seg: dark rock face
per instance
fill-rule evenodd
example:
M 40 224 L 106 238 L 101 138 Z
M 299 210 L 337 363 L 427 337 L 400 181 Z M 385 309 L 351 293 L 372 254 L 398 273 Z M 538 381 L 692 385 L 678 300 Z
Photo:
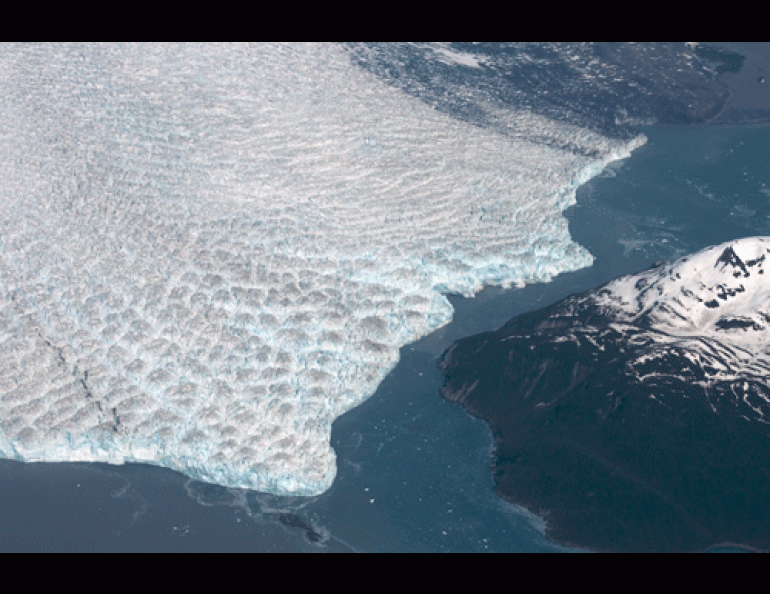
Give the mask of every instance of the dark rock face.
M 458 341 L 446 351 L 439 364 L 445 375 L 443 398 L 458 403 L 491 426 L 496 442 L 493 470 L 497 494 L 545 518 L 554 541 L 605 551 L 699 551 L 725 542 L 770 551 L 770 366 L 760 359 L 747 362 L 742 350 L 713 336 L 676 336 L 647 325 L 643 315 L 637 323 L 600 304 L 602 290 L 569 298 L 550 307 L 515 318 L 499 330 Z M 726 251 L 719 263 L 739 272 L 742 267 Z M 749 319 L 734 319 L 722 323 L 741 331 Z

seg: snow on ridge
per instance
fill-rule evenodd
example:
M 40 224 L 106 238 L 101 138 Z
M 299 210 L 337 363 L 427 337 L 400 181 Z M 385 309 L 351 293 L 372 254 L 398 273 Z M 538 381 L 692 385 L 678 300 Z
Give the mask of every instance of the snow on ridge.
M 766 353 L 770 345 L 770 237 L 750 237 L 707 248 L 697 253 L 672 262 L 659 265 L 641 273 L 620 278 L 607 284 L 597 295 L 597 302 L 617 311 L 623 320 L 646 324 L 655 329 L 676 335 L 711 337 L 734 344 L 755 354 Z

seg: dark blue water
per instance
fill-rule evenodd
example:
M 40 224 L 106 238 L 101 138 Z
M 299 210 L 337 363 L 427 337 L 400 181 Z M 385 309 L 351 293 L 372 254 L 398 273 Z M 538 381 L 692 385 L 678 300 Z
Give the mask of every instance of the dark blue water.
M 441 378 L 436 365 L 439 356 L 455 339 L 498 327 L 515 315 L 544 306 L 574 292 L 590 289 L 621 274 L 639 271 L 659 259 L 669 259 L 738 237 L 770 234 L 770 126 L 675 127 L 657 126 L 646 129 L 648 144 L 579 191 L 577 205 L 568 212 L 572 236 L 597 257 L 594 267 L 562 276 L 549 283 L 508 291 L 490 288 L 472 300 L 452 298 L 456 311 L 454 323 L 402 350 L 401 362 L 371 399 L 335 422 L 332 439 L 338 458 L 338 477 L 331 490 L 318 498 L 284 498 L 202 484 L 165 469 L 136 465 L 117 467 L 93 464 L 23 464 L 0 460 L 0 551 L 291 551 L 295 552 L 398 551 L 418 552 L 565 551 L 543 536 L 544 522 L 494 496 L 489 469 L 491 438 L 486 426 L 438 397 Z

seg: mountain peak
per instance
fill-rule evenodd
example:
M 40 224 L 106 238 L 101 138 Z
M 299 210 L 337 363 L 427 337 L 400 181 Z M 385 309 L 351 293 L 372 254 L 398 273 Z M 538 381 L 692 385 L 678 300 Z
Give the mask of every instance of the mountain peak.
M 756 354 L 770 350 L 770 276 L 765 276 L 764 268 L 770 248 L 770 237 L 751 237 L 708 248 L 687 257 L 649 269 L 641 273 L 620 278 L 607 284 L 595 297 L 598 304 L 612 311 L 618 318 L 675 335 L 719 338 Z
M 737 279 L 742 273 L 744 277 L 748 277 L 751 275 L 743 261 L 736 253 L 732 246 L 730 246 L 725 248 L 714 267 L 717 267 L 722 263 L 722 271 L 729 266 L 732 268 L 740 270 L 740 272 L 735 272 L 734 275 Z

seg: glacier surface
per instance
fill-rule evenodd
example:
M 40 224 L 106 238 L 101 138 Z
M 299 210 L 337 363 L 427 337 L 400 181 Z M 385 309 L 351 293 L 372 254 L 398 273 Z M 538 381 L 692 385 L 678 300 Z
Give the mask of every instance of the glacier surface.
M 29 461 L 145 462 L 172 468 L 203 481 L 282 494 L 309 495 L 326 491 L 336 475 L 335 454 L 329 443 L 332 421 L 370 396 L 398 361 L 399 349 L 447 323 L 453 314 L 445 293 L 472 295 L 486 284 L 512 285 L 540 281 L 591 264 L 591 256 L 571 240 L 562 211 L 574 202 L 576 188 L 645 140 L 619 141 L 522 111 L 494 114 L 536 137 L 560 138 L 562 149 L 456 121 L 355 66 L 342 47 L 329 43 L 261 43 L 252 45 L 142 44 L 2 44 L 0 53 L 0 456 Z

